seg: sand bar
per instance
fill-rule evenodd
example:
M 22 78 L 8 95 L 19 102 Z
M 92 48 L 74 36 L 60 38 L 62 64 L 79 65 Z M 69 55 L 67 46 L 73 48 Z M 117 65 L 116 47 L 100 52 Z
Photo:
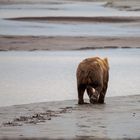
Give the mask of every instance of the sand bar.
M 122 23 L 127 22 L 125 23 L 130 22 L 138 22 L 140 21 L 140 17 L 122 17 L 118 16 L 108 17 L 100 17 L 102 16 L 98 17 L 73 17 L 69 16 L 67 17 L 61 16 L 63 17 L 59 16 L 61 17 L 58 16 L 54 17 L 49 16 L 47 17 L 23 17 L 11 18 L 7 18 L 10 20 L 25 21 L 36 21 L 34 22 L 38 21 L 55 22 L 59 22 L 57 23 L 62 22 L 62 23 L 65 22 L 69 22 L 67 23 L 72 22 L 95 22 L 110 23 Z
M 76 50 L 93 49 L 112 48 L 140 48 L 140 37 L 73 37 L 55 36 L 51 37 L 39 36 L 2 36 L 1 34 L 0 39 L 0 49 L 1 51 L 16 50 L 24 50 L 28 51 L 39 50 Z

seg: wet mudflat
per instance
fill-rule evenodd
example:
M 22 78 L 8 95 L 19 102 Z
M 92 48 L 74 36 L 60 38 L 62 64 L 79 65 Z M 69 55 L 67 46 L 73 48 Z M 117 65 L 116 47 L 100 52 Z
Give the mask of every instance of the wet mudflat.
M 0 139 L 4 138 L 11 139 L 21 139 L 25 138 L 32 139 L 41 139 L 45 138 L 56 139 L 87 139 L 123 139 L 127 138 L 132 139 L 140 139 L 139 131 L 140 127 L 139 123 L 140 113 L 140 96 L 138 95 L 136 96 L 128 96 L 114 97 L 110 97 L 106 99 L 106 104 L 100 105 L 94 104 L 77 105 L 77 100 L 63 101 L 57 102 L 39 103 L 24 105 L 20 105 L 9 107 L 4 107 L 0 108 Z

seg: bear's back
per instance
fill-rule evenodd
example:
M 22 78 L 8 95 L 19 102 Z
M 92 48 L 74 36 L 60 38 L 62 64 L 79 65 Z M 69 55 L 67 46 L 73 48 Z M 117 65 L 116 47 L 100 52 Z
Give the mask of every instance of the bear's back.
M 79 65 L 78 68 L 81 69 L 81 70 L 86 72 L 87 71 L 97 70 L 96 69 L 99 71 L 99 69 L 103 69 L 101 68 L 105 67 L 102 59 L 98 57 L 91 57 L 93 58 L 88 58 L 83 60 Z
M 77 71 L 77 77 L 78 83 L 87 84 L 89 84 L 94 81 L 100 81 L 97 79 L 103 79 L 104 71 L 105 65 L 104 67 L 103 59 L 101 59 L 98 57 L 94 57 L 92 58 L 88 58 L 82 61 L 79 65 Z

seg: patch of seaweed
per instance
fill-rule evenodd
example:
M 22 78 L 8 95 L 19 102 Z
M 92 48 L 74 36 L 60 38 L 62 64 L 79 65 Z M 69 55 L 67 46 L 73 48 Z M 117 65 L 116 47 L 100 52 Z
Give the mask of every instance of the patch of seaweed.
M 40 123 L 45 122 L 48 120 L 50 120 L 54 117 L 58 117 L 60 114 L 65 113 L 71 112 L 73 109 L 73 107 L 63 107 L 65 108 L 60 108 L 58 111 L 48 110 L 44 112 L 36 113 L 32 115 L 28 116 L 20 116 L 16 118 L 15 118 L 11 121 L 5 122 L 1 125 L 5 126 L 22 126 L 24 124 L 36 124 Z

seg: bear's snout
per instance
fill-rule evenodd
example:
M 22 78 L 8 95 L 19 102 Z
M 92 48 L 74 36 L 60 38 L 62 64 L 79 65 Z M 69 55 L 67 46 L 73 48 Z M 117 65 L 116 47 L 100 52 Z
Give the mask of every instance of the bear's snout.
M 95 94 L 96 92 L 93 94 L 91 95 L 90 99 L 90 103 L 92 103 L 93 104 L 98 103 L 99 95 L 97 94 Z

